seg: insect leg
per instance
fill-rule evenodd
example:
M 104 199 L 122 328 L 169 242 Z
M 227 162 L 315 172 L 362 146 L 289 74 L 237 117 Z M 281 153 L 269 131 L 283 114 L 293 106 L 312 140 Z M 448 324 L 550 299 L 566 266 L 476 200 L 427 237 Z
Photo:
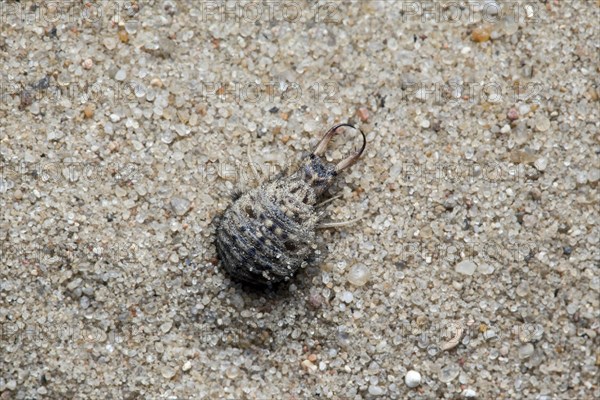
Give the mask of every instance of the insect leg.
M 260 177 L 251 157 L 250 152 L 248 149 L 247 154 L 249 165 L 257 182 L 260 182 Z
M 352 220 L 346 221 L 335 222 L 329 221 L 331 222 L 325 222 L 317 224 L 316 229 L 324 229 L 337 228 L 351 225 L 363 219 L 365 217 L 360 217 Z
M 316 209 L 316 207 L 320 207 L 326 204 L 342 197 L 343 197 L 343 194 L 340 194 L 338 195 L 323 201 L 319 203 L 314 206 Z

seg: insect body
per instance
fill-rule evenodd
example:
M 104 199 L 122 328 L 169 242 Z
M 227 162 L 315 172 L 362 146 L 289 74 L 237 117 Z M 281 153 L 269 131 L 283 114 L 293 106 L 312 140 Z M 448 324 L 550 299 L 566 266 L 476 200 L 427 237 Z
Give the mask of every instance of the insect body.
M 319 216 L 315 210 L 317 202 L 334 181 L 339 172 L 349 167 L 357 161 L 366 147 L 366 138 L 362 130 L 363 145 L 359 151 L 335 165 L 327 162 L 323 155 L 328 144 L 340 127 L 354 127 L 348 124 L 340 124 L 331 128 L 324 136 L 311 154 L 303 159 L 300 168 L 290 175 L 277 178 L 245 193 L 229 206 L 217 220 L 216 233 L 216 247 L 223 266 L 233 278 L 253 284 L 267 285 L 289 280 L 299 268 L 306 266 L 314 256 L 316 248 L 315 232 L 319 222 Z

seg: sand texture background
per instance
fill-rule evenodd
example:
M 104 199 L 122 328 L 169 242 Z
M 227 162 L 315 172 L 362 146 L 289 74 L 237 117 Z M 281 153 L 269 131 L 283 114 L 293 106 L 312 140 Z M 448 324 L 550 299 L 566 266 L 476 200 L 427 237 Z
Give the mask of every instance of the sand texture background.
M 599 140 L 598 22 L 600 6 L 597 1 L 455 2 L 379 1 L 280 1 L 266 2 L 164 1 L 36 3 L 0 0 L 0 200 L 2 255 L 0 270 L 0 399 L 538 399 L 591 399 L 600 397 L 598 166 Z M 312 149 L 330 125 L 349 121 L 367 132 L 368 146 L 360 162 L 341 175 L 330 195 L 342 195 L 324 207 L 326 220 L 345 221 L 362 216 L 360 223 L 319 232 L 322 261 L 299 272 L 291 284 L 264 293 L 233 283 L 218 265 L 211 220 L 230 204 L 232 190 L 256 186 L 248 161 L 249 152 L 263 180 L 270 178 Z M 337 137 L 326 157 L 338 161 L 361 142 L 351 133 Z M 422 375 L 415 389 L 404 383 L 409 369 Z

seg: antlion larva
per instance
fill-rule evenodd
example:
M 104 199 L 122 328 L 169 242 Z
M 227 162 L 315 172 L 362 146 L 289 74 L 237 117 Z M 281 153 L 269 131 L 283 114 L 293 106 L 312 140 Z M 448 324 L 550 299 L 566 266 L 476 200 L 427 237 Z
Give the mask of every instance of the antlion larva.
M 323 137 L 311 154 L 302 159 L 300 167 L 290 175 L 278 177 L 244 193 L 227 208 L 216 220 L 216 248 L 223 267 L 234 279 L 257 285 L 268 285 L 289 280 L 299 268 L 306 266 L 314 256 L 317 248 L 315 229 L 328 224 L 319 225 L 319 215 L 316 210 L 317 202 L 332 184 L 339 173 L 354 164 L 362 154 L 366 146 L 366 138 L 362 130 L 357 130 L 362 134 L 363 143 L 360 150 L 335 165 L 327 162 L 323 155 L 329 143 L 340 127 L 358 128 L 348 124 L 339 124 L 332 127 Z

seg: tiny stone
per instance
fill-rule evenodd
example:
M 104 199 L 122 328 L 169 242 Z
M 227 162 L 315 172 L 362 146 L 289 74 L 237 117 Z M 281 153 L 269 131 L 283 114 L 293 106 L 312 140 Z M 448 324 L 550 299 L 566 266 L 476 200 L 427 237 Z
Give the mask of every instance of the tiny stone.
M 566 309 L 568 314 L 572 315 L 576 313 L 579 307 L 577 303 L 572 303 L 568 304 Z
M 519 106 L 519 108 L 518 113 L 521 115 L 526 115 L 531 111 L 531 107 L 527 104 L 523 104 Z
M 115 77 L 116 80 L 119 81 L 123 81 L 125 80 L 127 75 L 124 69 L 119 69 L 116 74 Z
M 309 360 L 305 360 L 302 362 L 302 366 L 306 369 L 311 372 L 313 372 L 317 371 L 318 367 L 315 365 Z
M 238 377 L 239 375 L 239 369 L 235 366 L 230 366 L 230 367 L 226 369 L 225 373 L 228 378 L 230 379 L 234 379 Z
M 161 79 L 159 78 L 153 78 L 150 83 L 153 87 L 161 88 L 163 87 L 163 83 Z
M 342 293 L 341 300 L 346 303 L 351 303 L 353 299 L 353 295 L 352 293 L 348 291 L 345 291 Z
M 64 135 L 63 132 L 59 131 L 51 131 L 45 136 L 49 139 L 47 140 L 57 140 L 61 139 Z
M 439 373 L 439 377 L 440 381 L 444 383 L 448 383 L 455 379 L 459 374 L 460 372 L 460 368 L 455 365 L 450 365 L 446 367 L 441 369 Z
M 538 131 L 543 132 L 547 131 L 550 127 L 550 120 L 544 115 L 538 115 L 535 120 L 536 128 Z
M 164 378 L 169 379 L 173 378 L 176 374 L 176 370 L 172 368 L 168 367 L 164 367 L 161 369 L 161 373 Z
M 21 108 L 25 108 L 29 106 L 33 103 L 33 97 L 30 92 L 31 91 L 25 90 L 24 89 L 21 93 L 20 98 L 20 106 Z
M 478 28 L 474 29 L 471 35 L 471 39 L 475 42 L 484 42 L 489 40 L 490 38 L 490 29 L 486 27 L 484 28 Z
M 88 119 L 92 118 L 94 115 L 94 108 L 92 104 L 88 103 L 89 104 L 86 104 L 83 111 L 84 115 L 85 118 Z
M 309 304 L 314 308 L 318 308 L 322 306 L 323 304 L 323 299 L 321 295 L 319 293 L 315 292 L 311 292 L 308 299 Z
M 519 27 L 518 23 L 515 22 L 513 18 L 505 18 L 504 22 L 503 27 L 505 34 L 510 35 L 512 35 L 518 31 Z
M 380 387 L 375 385 L 370 385 L 368 389 L 368 393 L 371 395 L 376 396 L 380 396 L 384 394 L 384 392 L 383 388 Z
M 490 329 L 487 329 L 483 334 L 483 336 L 485 340 L 489 340 L 497 336 L 494 330 Z
M 475 398 L 477 397 L 477 393 L 472 389 L 466 389 L 462 392 L 462 396 L 465 398 Z
M 517 110 L 518 109 L 512 108 L 507 112 L 507 118 L 512 121 L 516 120 L 519 118 L 519 114 Z
M 529 292 L 529 286 L 527 281 L 523 281 L 517 286 L 516 291 L 517 295 L 521 297 L 525 297 Z
M 129 39 L 128 32 L 125 30 L 120 30 L 118 33 L 119 40 L 123 43 L 128 43 Z
M 546 169 L 547 165 L 547 159 L 543 157 L 539 157 L 534 163 L 535 168 L 539 171 L 543 171 Z
M 576 175 L 576 179 L 577 183 L 582 184 L 583 184 L 587 183 L 588 179 L 587 172 L 585 171 L 578 171 Z
M 510 125 L 506 124 L 501 128 L 500 132 L 504 134 L 508 133 L 512 130 L 511 129 Z
M 521 359 L 525 359 L 529 357 L 533 354 L 534 350 L 534 348 L 533 344 L 529 343 L 527 343 L 519 348 L 519 352 L 518 350 L 520 360 Z
M 161 331 L 166 334 L 167 333 L 169 332 L 172 326 L 172 322 L 169 321 L 164 323 L 160 326 Z
M 186 199 L 178 198 L 173 198 L 171 201 L 171 205 L 175 213 L 180 216 L 184 215 L 189 209 L 190 207 L 190 203 L 191 202 Z
M 456 272 L 458 272 L 465 275 L 473 275 L 477 267 L 477 266 L 473 261 L 469 260 L 464 260 L 457 264 L 455 268 Z
M 421 374 L 418 372 L 413 370 L 409 370 L 406 375 L 405 378 L 405 384 L 410 388 L 414 388 L 420 385 L 421 381 Z
M 483 265 L 479 265 L 477 270 L 481 273 L 487 275 L 489 275 L 493 273 L 494 271 L 494 267 L 489 264 L 481 264 Z
M 420 100 L 427 100 L 428 95 L 427 91 L 423 88 L 421 88 L 416 91 L 415 97 Z
M 359 287 L 365 285 L 368 281 L 370 277 L 370 272 L 365 265 L 361 264 L 355 264 L 350 270 L 347 276 L 347 280 L 353 285 Z
M 192 365 L 190 361 L 187 361 L 183 364 L 182 369 L 184 372 L 190 370 L 192 367 Z
M 362 107 L 358 109 L 356 114 L 360 119 L 363 122 L 367 122 L 369 118 L 369 113 L 367 108 L 366 107 Z
M 117 43 L 116 44 L 116 40 L 114 38 L 110 37 L 111 38 L 105 38 L 103 41 L 104 46 L 109 50 L 111 50 L 115 48 Z
M 93 60 L 89 58 L 82 62 L 82 67 L 87 70 L 91 69 L 93 66 Z

